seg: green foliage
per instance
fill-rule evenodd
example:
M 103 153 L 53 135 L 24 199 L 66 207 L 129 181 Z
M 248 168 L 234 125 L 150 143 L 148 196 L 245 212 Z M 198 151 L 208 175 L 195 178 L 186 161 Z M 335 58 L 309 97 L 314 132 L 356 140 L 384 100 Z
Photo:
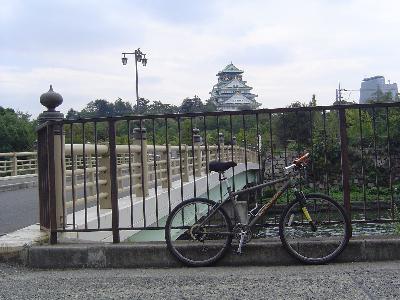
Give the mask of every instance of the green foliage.
M 0 152 L 6 152 L 29 151 L 33 150 L 34 141 L 36 140 L 35 126 L 34 122 L 30 121 L 30 115 L 19 112 L 15 112 L 13 109 L 0 107 Z
M 394 204 L 394 218 L 398 220 L 400 220 L 400 211 L 397 206 L 398 205 Z M 396 234 L 400 234 L 400 221 L 399 221 L 395 223 L 395 230 Z

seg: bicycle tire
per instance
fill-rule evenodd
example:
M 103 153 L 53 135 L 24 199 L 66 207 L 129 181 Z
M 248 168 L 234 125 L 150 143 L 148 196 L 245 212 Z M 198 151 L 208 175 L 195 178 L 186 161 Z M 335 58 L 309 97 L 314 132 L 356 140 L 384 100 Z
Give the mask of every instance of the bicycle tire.
M 197 224 L 207 216 L 211 209 L 216 203 L 208 199 L 202 198 L 193 198 L 180 203 L 172 210 L 167 219 L 165 229 L 165 237 L 168 248 L 172 255 L 185 265 L 198 267 L 212 265 L 224 256 L 231 245 L 232 239 L 232 227 L 230 219 L 225 211 L 220 207 L 205 225 L 200 229 L 195 226 Z
M 306 219 L 305 214 L 302 210 L 300 201 L 296 200 L 290 203 L 284 210 L 281 216 L 279 226 L 279 234 L 282 244 L 289 253 L 291 255 L 302 262 L 309 264 L 324 264 L 333 260 L 339 256 L 348 244 L 351 234 L 351 225 L 348 217 L 343 208 L 337 202 L 327 195 L 321 194 L 309 194 L 305 196 L 305 204 L 313 222 L 316 227 L 314 231 L 310 224 Z

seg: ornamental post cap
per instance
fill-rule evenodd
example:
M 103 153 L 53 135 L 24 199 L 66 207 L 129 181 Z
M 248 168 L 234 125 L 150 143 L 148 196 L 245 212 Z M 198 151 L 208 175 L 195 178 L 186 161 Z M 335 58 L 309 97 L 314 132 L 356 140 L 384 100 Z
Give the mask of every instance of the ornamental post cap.
M 62 96 L 60 94 L 53 91 L 52 85 L 50 85 L 50 88 L 48 92 L 44 93 L 40 96 L 40 103 L 47 108 L 49 112 L 54 112 L 56 107 L 57 107 L 62 104 L 63 100 Z

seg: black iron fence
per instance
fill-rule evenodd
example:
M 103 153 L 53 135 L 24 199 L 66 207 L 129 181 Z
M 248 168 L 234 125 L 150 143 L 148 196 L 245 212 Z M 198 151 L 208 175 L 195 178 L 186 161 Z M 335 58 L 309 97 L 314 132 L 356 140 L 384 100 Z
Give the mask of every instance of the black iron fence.
M 208 173 L 208 163 L 212 160 L 234 160 L 240 163 L 233 171 L 233 177 L 243 174 L 244 181 L 238 188 L 253 181 L 273 179 L 280 176 L 284 166 L 290 163 L 293 158 L 305 152 L 310 152 L 311 159 L 302 183 L 302 190 L 327 193 L 341 202 L 351 216 L 353 222 L 391 222 L 399 219 L 396 206 L 398 198 L 397 189 L 400 185 L 400 103 L 381 103 L 364 105 L 346 105 L 269 109 L 247 111 L 131 116 L 52 121 L 48 121 L 38 129 L 39 184 L 41 209 L 41 225 L 52 232 L 52 241 L 56 242 L 58 232 L 90 232 L 113 231 L 113 242 L 119 242 L 121 231 L 130 230 L 154 230 L 163 228 L 162 219 L 181 201 L 189 197 L 210 196 L 210 189 L 217 187 L 223 195 L 222 187 L 217 185 L 215 176 Z M 265 198 L 274 191 L 264 190 Z M 265 201 L 262 196 L 257 201 Z M 288 193 L 286 201 L 291 200 Z

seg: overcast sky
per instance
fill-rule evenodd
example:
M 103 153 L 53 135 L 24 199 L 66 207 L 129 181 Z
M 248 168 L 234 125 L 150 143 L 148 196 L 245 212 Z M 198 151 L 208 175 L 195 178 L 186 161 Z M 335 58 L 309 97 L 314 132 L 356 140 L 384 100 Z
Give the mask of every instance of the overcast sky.
M 140 48 L 148 56 L 148 65 L 139 67 L 139 93 L 142 97 L 178 105 L 185 97 L 197 95 L 203 100 L 208 99 L 210 91 L 217 80 L 216 73 L 231 62 L 244 71 L 243 77 L 258 96 L 257 101 L 267 108 L 283 107 L 297 100 L 306 102 L 316 93 L 318 104 L 325 105 L 333 103 L 338 82 L 346 89 L 359 89 L 361 81 L 366 76 L 382 75 L 393 82 L 400 81 L 399 45 L 400 1 L 347 1 L 343 0 L 297 1 L 175 1 L 171 0 L 159 1 L 96 1 L 82 0 L 78 1 L 0 0 L 0 106 L 10 107 L 36 116 L 42 109 L 39 102 L 40 93 L 46 92 L 51 84 L 65 98 L 60 110 L 66 112 L 70 107 L 80 111 L 89 101 L 98 99 L 135 101 L 134 61 L 130 58 L 126 67 L 121 64 L 121 52 Z M 359 92 L 345 93 L 345 99 L 358 100 Z

